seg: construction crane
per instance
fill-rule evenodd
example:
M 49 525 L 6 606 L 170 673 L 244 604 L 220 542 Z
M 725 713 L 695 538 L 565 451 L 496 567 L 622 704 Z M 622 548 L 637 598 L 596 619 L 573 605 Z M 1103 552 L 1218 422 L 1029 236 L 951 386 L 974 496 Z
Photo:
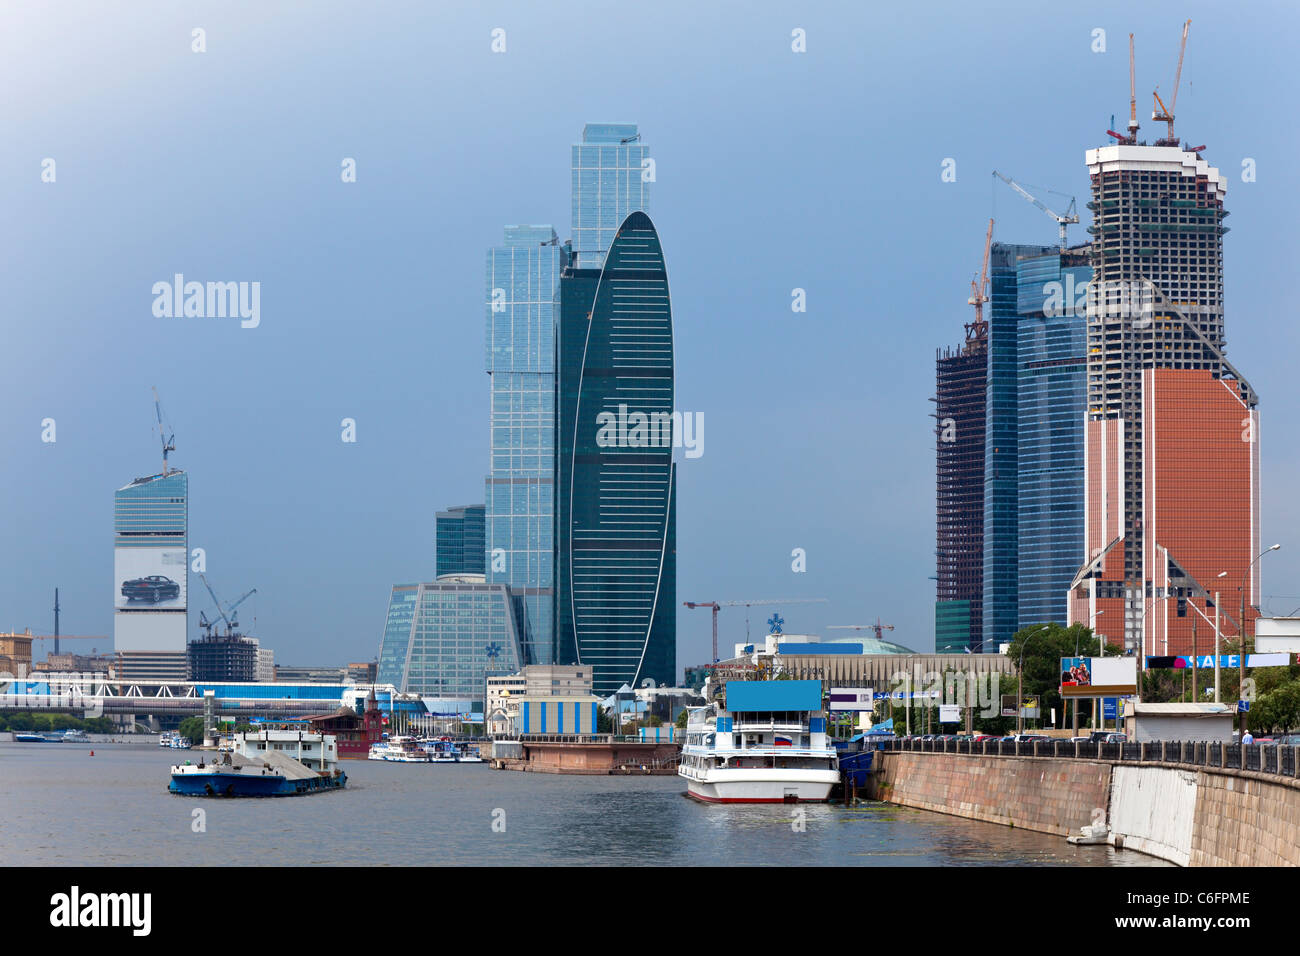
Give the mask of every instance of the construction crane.
M 1130 96 L 1130 117 L 1127 136 L 1112 129 L 1107 130 L 1108 134 L 1117 140 L 1117 145 L 1136 145 L 1139 126 L 1136 113 L 1135 76 L 1134 40 L 1134 34 L 1129 33 Z M 1114 118 L 1112 114 L 1112 126 Z
M 215 593 L 207 579 L 205 574 L 200 573 L 200 577 L 216 605 L 217 612 L 225 623 L 227 636 L 234 633 L 238 626 L 236 608 L 249 597 L 257 592 L 256 588 L 251 589 L 232 604 L 224 606 Z M 205 613 L 201 611 L 199 625 L 210 634 L 217 622 L 208 620 Z
M 153 392 L 155 400 L 155 406 L 160 438 L 162 442 L 163 466 L 161 476 L 165 477 L 169 475 L 168 456 L 169 452 L 175 449 L 174 440 L 174 434 L 168 436 L 164 426 L 159 397 L 157 389 L 153 386 Z
M 982 305 L 989 301 L 989 280 L 988 267 L 994 221 L 990 218 L 986 236 L 981 272 L 978 279 L 972 277 L 971 286 L 971 295 L 967 303 L 974 306 L 975 314 L 975 319 L 973 324 L 967 326 L 968 339 L 979 336 L 985 330 L 985 325 L 982 315 Z
M 692 609 L 701 608 L 710 608 L 712 612 L 712 663 L 718 663 L 717 617 L 719 609 L 725 607 L 742 606 L 746 607 L 814 603 L 830 603 L 824 598 L 814 598 L 811 599 L 761 600 L 710 602 L 683 602 L 685 606 Z M 747 610 L 746 617 L 746 643 L 749 643 L 749 619 Z
M 1005 182 L 1023 197 L 1032 203 L 1057 222 L 1059 231 L 1059 249 L 1064 252 L 1067 247 L 1067 225 L 1080 223 L 1077 213 L 1075 198 L 1071 196 L 1069 207 L 1064 215 L 1058 214 L 1028 192 L 1014 180 L 994 170 L 992 174 Z
M 883 624 L 878 616 L 876 624 L 862 625 L 841 625 L 829 626 L 828 629 L 850 629 L 859 631 L 864 630 L 875 630 L 877 640 L 884 641 L 883 632 L 886 630 L 893 631 L 895 628 L 893 624 Z
M 1160 146 L 1179 145 L 1174 132 L 1174 125 L 1176 102 L 1179 89 L 1185 50 L 1191 19 L 1185 22 L 1182 35 L 1174 88 L 1168 110 L 1159 96 L 1158 91 L 1152 91 L 1158 110 L 1153 107 L 1152 120 L 1167 123 L 1167 136 L 1155 143 Z

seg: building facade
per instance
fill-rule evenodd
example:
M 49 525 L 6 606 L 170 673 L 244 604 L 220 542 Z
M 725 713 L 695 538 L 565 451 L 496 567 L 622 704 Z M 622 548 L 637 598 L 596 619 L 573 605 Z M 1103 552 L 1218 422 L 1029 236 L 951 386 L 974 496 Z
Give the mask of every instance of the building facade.
M 987 372 L 988 366 L 988 323 L 981 321 L 966 324 L 966 339 L 959 347 L 940 350 L 936 356 L 936 580 L 935 641 L 938 654 L 978 648 L 982 643 L 984 488 Z
M 485 483 L 488 561 L 485 570 L 487 582 L 509 586 L 516 602 L 515 616 L 521 629 L 519 638 L 526 661 L 548 663 L 554 656 L 554 463 L 555 297 L 563 251 L 551 225 L 534 226 L 506 226 L 503 244 L 488 250 L 486 269 L 486 365 L 490 380 L 490 471 Z
M 256 639 L 237 634 L 209 634 L 188 644 L 189 666 L 189 680 L 207 682 L 255 682 L 259 680 L 259 643 Z
M 675 470 L 671 455 L 674 396 L 672 323 L 666 269 L 658 234 L 648 216 L 635 211 L 618 228 L 601 270 L 568 265 L 560 278 L 556 386 L 556 663 L 591 665 L 598 696 L 647 678 L 669 686 L 675 682 Z
M 1087 300 L 1088 356 L 1085 541 L 1082 564 L 1071 583 L 1071 615 L 1132 653 L 1183 654 L 1191 651 L 1192 619 L 1206 626 L 1207 604 L 1220 584 L 1253 609 L 1259 602 L 1258 395 L 1225 356 L 1223 244 L 1227 180 L 1195 151 L 1164 139 L 1151 146 L 1136 142 L 1136 133 L 1119 144 L 1085 152 L 1092 188 L 1094 277 Z M 1243 626 L 1236 603 L 1219 609 L 1230 637 Z
M 436 514 L 435 525 L 436 551 L 436 571 L 439 576 L 447 574 L 483 574 L 485 565 L 485 506 L 481 505 L 458 506 Z
M 506 585 L 487 583 L 482 575 L 456 575 L 417 585 L 398 585 L 393 589 L 377 667 L 378 683 L 394 685 L 400 692 L 431 698 L 474 702 L 480 710 L 485 698 L 486 676 L 519 669 L 521 656 L 512 597 Z
M 1017 353 L 1018 556 L 1016 597 L 1019 628 L 1068 620 L 1067 591 L 1077 569 L 1083 546 L 1084 457 L 1083 431 L 1086 402 L 1086 296 L 1091 277 L 1087 246 L 1018 259 L 1016 270 L 1018 326 Z
M 637 211 L 648 212 L 650 187 L 654 174 L 651 158 L 635 124 L 585 124 L 581 143 L 572 145 L 571 160 L 572 243 L 577 267 L 599 269 L 619 227 L 630 214 Z
M 187 622 L 188 549 L 187 536 L 188 502 L 188 475 L 182 471 L 170 470 L 166 473 L 137 479 L 114 493 L 114 646 L 119 662 L 118 677 L 124 680 L 185 680 L 189 668 L 186 648 Z

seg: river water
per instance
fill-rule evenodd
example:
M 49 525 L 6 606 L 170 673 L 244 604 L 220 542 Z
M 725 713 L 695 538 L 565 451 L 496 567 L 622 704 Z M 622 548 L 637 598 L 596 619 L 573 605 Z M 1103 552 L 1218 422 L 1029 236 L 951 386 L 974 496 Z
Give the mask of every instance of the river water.
M 619 865 L 1006 865 L 1152 866 L 1165 864 L 1132 851 L 1070 846 L 1062 838 L 874 802 L 848 808 L 838 805 L 704 805 L 683 796 L 684 784 L 676 777 L 571 776 L 493 770 L 485 764 L 444 766 L 349 760 L 340 763 L 349 777 L 346 790 L 293 799 L 223 800 L 180 797 L 167 793 L 170 765 L 201 753 L 164 750 L 153 744 L 0 744 L 0 865 Z

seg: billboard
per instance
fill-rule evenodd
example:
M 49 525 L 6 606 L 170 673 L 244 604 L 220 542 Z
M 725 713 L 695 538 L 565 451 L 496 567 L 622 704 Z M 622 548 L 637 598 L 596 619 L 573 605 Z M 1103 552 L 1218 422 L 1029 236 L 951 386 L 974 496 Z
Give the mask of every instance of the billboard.
M 159 547 L 129 548 L 117 547 L 115 551 L 114 564 L 114 606 L 117 611 L 143 610 L 148 611 L 169 610 L 184 611 L 187 606 L 187 551 L 182 548 L 163 548 Z
M 961 720 L 961 709 L 959 705 L 940 705 L 939 710 L 939 723 L 959 723 Z
M 1001 717 L 1016 717 L 1019 712 L 1017 705 L 1017 695 L 1001 695 Z
M 1110 657 L 1061 657 L 1061 697 L 1090 697 L 1123 696 L 1136 693 L 1137 671 L 1137 658 L 1127 656 Z
M 875 694 L 870 688 L 836 688 L 832 687 L 830 691 L 830 701 L 829 710 L 834 711 L 869 711 L 873 709 Z
M 1300 652 L 1300 618 L 1270 618 L 1260 617 L 1255 622 L 1255 650 L 1262 653 L 1277 652 L 1293 653 Z

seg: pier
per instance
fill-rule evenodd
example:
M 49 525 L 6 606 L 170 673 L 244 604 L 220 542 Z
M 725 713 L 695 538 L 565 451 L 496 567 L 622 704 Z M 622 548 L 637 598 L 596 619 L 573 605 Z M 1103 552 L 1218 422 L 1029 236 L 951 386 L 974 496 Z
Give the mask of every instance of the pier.
M 566 774 L 611 775 L 676 775 L 681 744 L 674 742 L 643 742 L 638 738 L 605 734 L 600 735 L 528 735 L 515 740 L 494 742 L 491 764 L 494 769 Z

